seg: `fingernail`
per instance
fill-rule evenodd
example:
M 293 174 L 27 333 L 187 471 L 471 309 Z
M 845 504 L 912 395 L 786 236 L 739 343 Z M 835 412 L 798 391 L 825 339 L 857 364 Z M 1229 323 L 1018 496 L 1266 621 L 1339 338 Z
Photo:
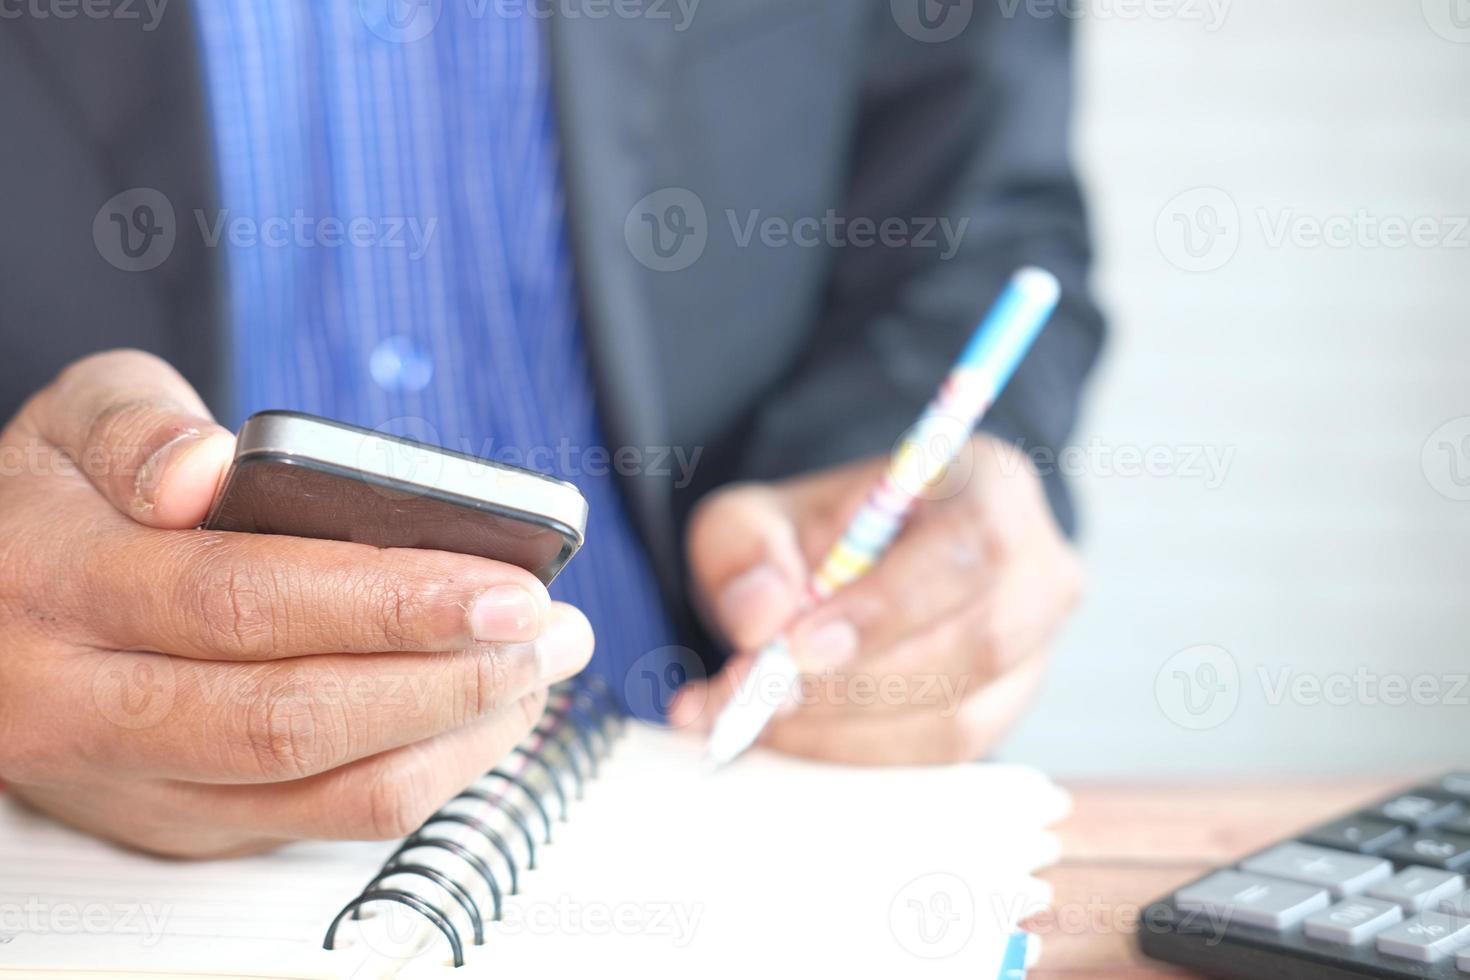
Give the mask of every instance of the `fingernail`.
M 535 642 L 543 679 L 549 682 L 559 680 L 577 674 L 588 663 L 593 645 L 593 639 L 590 625 L 583 615 L 576 613 L 556 615 Z
M 186 429 L 166 442 L 152 453 L 137 472 L 134 485 L 134 506 L 138 511 L 146 513 L 155 506 L 163 475 L 167 472 L 171 463 L 205 440 L 205 436 L 198 429 Z
M 475 640 L 482 642 L 528 641 L 536 638 L 539 624 L 539 610 L 533 597 L 525 589 L 512 585 L 502 585 L 491 588 L 477 597 L 470 612 L 470 628 Z
M 728 624 L 740 623 L 758 614 L 763 606 L 784 594 L 788 585 L 780 571 L 770 564 L 760 564 L 741 574 L 726 585 L 718 598 L 719 612 L 723 623 Z
M 837 619 L 820 626 L 800 640 L 796 651 L 798 660 L 805 671 L 819 673 L 836 669 L 852 661 L 858 653 L 860 638 L 856 627 L 847 619 Z

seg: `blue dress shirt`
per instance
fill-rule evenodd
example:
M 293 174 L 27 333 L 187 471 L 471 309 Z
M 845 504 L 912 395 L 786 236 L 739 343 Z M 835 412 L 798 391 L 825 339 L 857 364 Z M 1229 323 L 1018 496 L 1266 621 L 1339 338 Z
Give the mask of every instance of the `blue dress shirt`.
M 523 9 L 506 16 L 493 5 L 443 4 L 436 22 L 414 26 L 412 4 L 286 0 L 200 0 L 198 8 L 216 142 L 222 211 L 200 217 L 201 233 L 228 253 L 237 420 L 266 407 L 305 411 L 549 472 L 578 484 L 591 505 L 587 545 L 553 586 L 553 594 L 584 609 L 599 638 L 593 668 L 641 708 L 637 677 L 670 641 L 670 629 L 647 558 L 624 509 L 600 426 L 579 319 L 564 217 L 553 106 L 540 21 Z

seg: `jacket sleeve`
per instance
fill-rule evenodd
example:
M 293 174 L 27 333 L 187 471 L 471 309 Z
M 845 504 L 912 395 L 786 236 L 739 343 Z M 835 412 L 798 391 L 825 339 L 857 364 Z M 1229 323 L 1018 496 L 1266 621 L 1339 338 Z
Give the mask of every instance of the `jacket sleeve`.
M 1065 291 L 1059 311 L 982 427 L 1019 445 L 1038 462 L 1058 521 L 1071 533 L 1075 522 L 1070 499 L 1052 461 L 1073 428 L 1085 379 L 1097 359 L 1103 335 L 1102 318 L 1088 294 L 1089 245 L 1086 214 L 1068 155 L 1071 93 L 1071 21 L 1061 15 L 1030 17 L 1023 7 L 975 2 L 970 21 L 957 37 L 937 43 L 907 36 L 884 3 L 872 26 L 843 217 L 903 221 L 906 241 L 838 247 L 824 310 L 800 361 L 751 419 L 735 476 L 771 480 L 890 450 L 932 395 L 978 321 L 1017 267 L 1036 263 L 1056 273 Z M 960 16 L 968 4 L 952 6 L 950 16 Z

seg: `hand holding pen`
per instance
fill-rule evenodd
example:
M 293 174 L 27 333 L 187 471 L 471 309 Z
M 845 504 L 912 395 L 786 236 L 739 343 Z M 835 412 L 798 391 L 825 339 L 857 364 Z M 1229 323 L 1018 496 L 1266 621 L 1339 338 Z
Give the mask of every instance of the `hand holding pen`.
M 973 418 L 1004 383 L 1055 302 L 1055 279 L 1037 270 L 1024 271 L 985 324 L 1011 323 L 1004 335 L 1024 341 L 996 346 L 994 330 L 982 329 L 960 364 L 981 359 L 999 366 L 958 391 L 951 383 L 948 407 L 911 430 L 897 459 L 874 459 L 779 483 L 731 488 L 705 501 L 690 525 L 690 559 L 695 585 L 737 653 L 720 677 L 688 686 L 670 713 L 675 725 L 707 728 L 733 699 L 745 717 L 778 713 L 764 733 L 767 743 L 791 753 L 849 762 L 934 762 L 980 755 L 1019 711 L 1039 678 L 1045 643 L 1075 601 L 1081 582 L 1079 564 L 1056 524 L 1033 466 L 1019 450 L 985 436 L 970 436 Z M 766 671 L 760 689 L 735 690 L 774 639 L 807 676 L 796 685 L 796 671 Z M 930 485 L 947 449 L 963 461 L 947 479 Z M 853 531 L 871 548 L 870 563 L 854 551 Z M 891 526 L 870 505 L 886 498 Z M 1016 334 L 1016 315 L 1037 322 Z M 801 710 L 780 713 L 776 709 L 794 702 Z

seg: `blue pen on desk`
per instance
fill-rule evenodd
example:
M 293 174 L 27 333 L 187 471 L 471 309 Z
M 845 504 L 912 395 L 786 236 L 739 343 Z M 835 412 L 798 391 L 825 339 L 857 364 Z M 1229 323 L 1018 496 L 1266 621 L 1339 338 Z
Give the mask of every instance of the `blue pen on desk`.
M 1051 316 L 1060 300 L 1060 284 L 1050 272 L 1029 266 L 1017 272 L 967 346 L 933 402 L 895 450 L 886 473 L 809 583 L 806 610 L 866 574 L 885 552 L 925 489 L 940 482 L 973 430 L 1002 391 Z M 707 762 L 715 767 L 730 763 L 754 743 L 779 708 L 788 700 L 801 673 L 784 636 L 763 647 L 749 673 L 715 722 L 706 750 Z

